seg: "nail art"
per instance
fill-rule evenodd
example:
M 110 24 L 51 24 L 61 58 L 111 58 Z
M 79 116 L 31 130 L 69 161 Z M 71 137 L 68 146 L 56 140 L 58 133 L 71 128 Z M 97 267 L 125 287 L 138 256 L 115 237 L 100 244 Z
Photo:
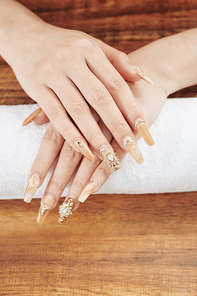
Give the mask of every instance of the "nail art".
M 151 146 L 154 144 L 154 141 L 152 137 L 148 127 L 146 123 L 143 119 L 139 118 L 135 121 L 135 128 L 137 131 L 148 145 Z
M 32 122 L 35 117 L 42 111 L 42 108 L 39 108 L 37 109 L 32 113 L 23 121 L 22 126 L 25 126 Z
M 38 174 L 36 173 L 34 173 L 30 178 L 28 182 L 28 184 L 25 192 L 24 201 L 28 203 L 30 203 L 35 193 L 39 186 L 40 182 L 40 178 Z
M 90 180 L 89 182 L 83 190 L 81 194 L 80 195 L 78 200 L 83 203 L 88 198 L 90 194 L 92 194 L 97 185 L 97 181 L 93 180 Z
M 132 137 L 128 136 L 124 138 L 123 143 L 124 146 L 128 152 L 138 164 L 142 164 L 144 161 L 142 154 L 136 142 Z
M 59 220 L 57 220 L 61 223 L 62 223 L 72 214 L 72 210 L 74 205 L 74 200 L 71 198 L 67 199 L 69 200 L 63 202 L 63 203 L 59 208 Z
M 75 142 L 75 144 L 79 150 L 87 159 L 91 161 L 95 158 L 88 146 L 80 139 L 77 139 Z
M 154 84 L 152 80 L 147 76 L 146 75 L 146 74 L 137 67 L 133 67 L 135 71 L 141 78 L 147 82 L 152 85 Z
M 118 170 L 120 168 L 120 164 L 118 159 L 116 155 L 115 154 L 112 149 L 111 149 L 107 146 L 103 146 L 100 150 L 100 154 L 101 154 L 103 158 L 114 171 Z
M 49 213 L 54 203 L 54 198 L 52 196 L 48 195 L 46 195 L 41 203 L 40 208 L 38 214 L 37 221 L 39 224 L 43 224 L 43 223 L 45 219 Z

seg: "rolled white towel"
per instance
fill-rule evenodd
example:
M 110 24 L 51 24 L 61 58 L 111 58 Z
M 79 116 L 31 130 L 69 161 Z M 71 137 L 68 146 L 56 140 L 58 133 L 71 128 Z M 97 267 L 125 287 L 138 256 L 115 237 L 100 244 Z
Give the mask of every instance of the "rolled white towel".
M 121 163 L 121 167 L 119 171 L 113 173 L 98 193 L 120 193 L 133 194 L 174 192 L 193 191 L 197 190 L 197 105 L 197 98 L 187 98 L 183 99 L 168 99 L 155 123 L 151 127 L 151 132 L 156 144 L 149 148 L 141 138 L 138 143 L 145 159 L 145 163 L 138 165 L 128 154 Z M 0 199 L 19 199 L 23 197 L 27 183 L 27 179 L 30 169 L 38 150 L 43 135 L 48 125 L 36 126 L 33 122 L 26 127 L 22 127 L 22 123 L 25 118 L 39 106 L 35 105 L 19 105 L 17 106 L 0 106 L 0 177 Z M 36 192 L 35 197 L 41 197 L 43 194 L 51 173 L 50 171 L 43 184 Z M 66 196 L 68 190 L 67 186 L 62 196 Z

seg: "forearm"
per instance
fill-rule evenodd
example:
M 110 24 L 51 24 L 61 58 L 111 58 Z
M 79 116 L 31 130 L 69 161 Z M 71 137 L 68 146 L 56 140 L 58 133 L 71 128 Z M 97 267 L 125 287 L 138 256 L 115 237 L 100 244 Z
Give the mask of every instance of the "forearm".
M 197 60 L 197 29 L 193 29 L 184 32 L 160 39 L 136 51 L 131 53 L 129 56 L 133 64 L 136 64 L 144 70 L 147 75 L 151 77 L 155 84 L 165 90 L 167 96 L 179 90 L 189 86 L 197 84 L 197 66 L 196 68 Z

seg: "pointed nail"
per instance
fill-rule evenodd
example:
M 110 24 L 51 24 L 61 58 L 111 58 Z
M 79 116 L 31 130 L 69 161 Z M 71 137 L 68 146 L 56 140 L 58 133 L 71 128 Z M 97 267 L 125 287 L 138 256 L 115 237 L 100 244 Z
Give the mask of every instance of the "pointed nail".
M 75 144 L 79 150 L 87 159 L 91 161 L 95 158 L 88 146 L 80 139 L 77 139 L 75 142 Z
M 113 151 L 112 149 L 107 146 L 104 145 L 100 150 L 100 154 L 101 154 L 103 158 L 114 171 L 118 170 L 120 167 L 120 163 L 117 157 Z
M 35 117 L 42 111 L 42 108 L 39 108 L 37 109 L 32 113 L 23 121 L 22 126 L 25 126 L 32 122 Z
M 43 223 L 45 219 L 49 213 L 54 203 L 54 198 L 52 196 L 48 195 L 47 194 L 41 202 L 40 208 L 38 214 L 37 218 L 37 222 L 40 224 L 44 224 Z
M 36 191 L 39 187 L 40 182 L 40 178 L 38 174 L 36 173 L 34 173 L 30 178 L 28 182 L 28 184 L 26 188 L 24 199 L 25 202 L 30 203 Z
M 123 139 L 123 144 L 126 149 L 128 152 L 138 164 L 142 164 L 144 161 L 144 159 L 140 150 L 136 142 L 132 137 L 128 136 Z
M 142 71 L 137 67 L 133 66 L 134 70 L 141 78 L 147 82 L 152 85 L 154 84 L 152 80 Z
M 62 223 L 72 214 L 72 210 L 74 206 L 74 202 L 75 203 L 73 199 L 71 198 L 67 199 L 69 200 L 63 202 L 63 203 L 59 208 L 59 220 L 57 220 L 61 223 Z
M 91 180 L 86 186 L 83 190 L 81 194 L 80 195 L 78 200 L 83 203 L 94 191 L 94 189 L 95 189 L 97 185 L 97 181 L 93 180 Z
M 152 137 L 148 127 L 145 121 L 140 118 L 135 121 L 135 128 L 140 135 L 149 146 L 152 146 L 154 143 L 154 141 Z

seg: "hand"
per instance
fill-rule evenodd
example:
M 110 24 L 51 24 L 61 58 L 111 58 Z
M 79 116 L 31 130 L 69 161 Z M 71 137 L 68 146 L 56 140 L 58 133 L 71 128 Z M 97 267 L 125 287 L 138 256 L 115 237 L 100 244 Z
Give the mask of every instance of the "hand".
M 127 55 L 82 32 L 60 28 L 47 24 L 17 2 L 9 1 L 3 1 L 1 9 L 2 17 L 9 11 L 6 16 L 12 15 L 9 20 L 1 21 L 3 27 L 1 36 L 2 42 L 0 52 L 13 69 L 19 82 L 28 95 L 38 103 L 59 133 L 77 152 L 82 152 L 89 160 L 93 160 L 94 157 L 88 147 L 87 142 L 95 150 L 97 155 L 102 159 L 99 153 L 103 146 L 111 146 L 101 131 L 90 110 L 90 106 L 97 112 L 122 149 L 126 151 L 124 143 L 125 136 L 134 138 L 135 123 L 137 119 L 145 120 L 144 114 L 136 102 L 130 89 L 125 80 L 134 82 L 141 79 L 137 72 L 144 78 L 147 79 L 137 68 L 133 67 Z M 150 146 L 154 143 L 145 123 L 141 127 L 146 127 L 146 141 Z M 81 144 L 84 149 L 80 149 Z

